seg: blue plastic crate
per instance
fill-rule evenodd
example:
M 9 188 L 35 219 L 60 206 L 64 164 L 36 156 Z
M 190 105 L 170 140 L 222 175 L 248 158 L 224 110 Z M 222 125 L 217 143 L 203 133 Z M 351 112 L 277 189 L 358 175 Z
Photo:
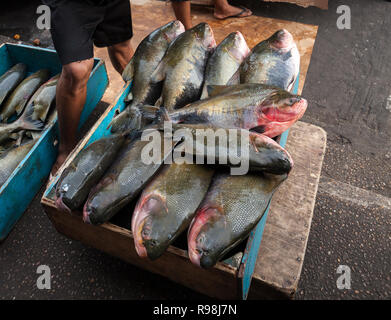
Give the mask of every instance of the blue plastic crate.
M 57 138 L 57 119 L 50 127 L 45 130 L 40 138 L 34 146 L 8 179 L 0 188 L 0 241 L 4 240 L 15 224 L 22 215 L 47 179 L 53 164 L 57 156 L 57 148 L 54 143 Z M 30 74 L 44 68 L 49 69 L 52 77 L 61 72 L 61 64 L 57 54 L 54 50 L 39 48 L 25 45 L 11 44 L 6 43 L 0 46 L 0 75 L 3 74 L 15 64 L 22 62 L 26 64 L 28 68 L 28 74 Z M 94 59 L 94 66 L 87 85 L 87 99 L 80 119 L 79 128 L 82 126 L 101 99 L 109 83 L 108 77 L 105 65 L 103 61 L 99 59 Z

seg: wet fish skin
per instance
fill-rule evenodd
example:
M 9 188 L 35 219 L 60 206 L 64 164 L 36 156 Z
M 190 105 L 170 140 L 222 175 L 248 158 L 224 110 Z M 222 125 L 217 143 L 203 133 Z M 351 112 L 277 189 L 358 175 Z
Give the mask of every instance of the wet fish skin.
M 58 208 L 67 211 L 73 211 L 82 207 L 85 202 L 92 187 L 96 185 L 106 170 L 110 165 L 125 141 L 125 134 L 117 134 L 102 138 L 94 142 L 82 150 L 62 173 L 56 188 L 56 204 Z
M 152 76 L 152 81 L 157 82 L 164 80 L 162 94 L 156 105 L 163 106 L 169 111 L 179 108 L 200 98 L 205 69 L 207 61 L 212 50 L 215 48 L 216 44 L 211 27 L 205 23 L 200 23 L 191 29 L 187 30 L 176 38 L 170 46 L 162 60 Z
M 133 105 L 142 104 L 154 104 L 161 92 L 152 92 L 154 88 L 151 85 L 151 76 L 161 61 L 171 42 L 185 31 L 183 24 L 179 21 L 175 20 L 155 30 L 142 40 L 135 52 L 130 62 L 125 69 L 123 73 L 123 79 L 126 81 L 133 81 L 131 92 L 132 96 L 131 100 Z
M 0 121 L 5 122 L 12 116 L 16 113 L 18 115 L 22 113 L 28 101 L 39 87 L 48 80 L 50 74 L 48 69 L 41 69 L 28 77 L 21 82 L 14 90 L 10 96 L 8 97 L 3 106 L 2 111 L 0 114 Z
M 174 123 L 191 124 L 207 124 L 214 127 L 231 128 L 241 128 L 256 131 L 272 138 L 278 136 L 291 126 L 302 117 L 307 107 L 307 101 L 298 95 L 294 95 L 284 90 L 277 87 L 260 84 L 242 84 L 233 86 L 210 86 L 207 88 L 212 89 L 210 98 L 192 103 L 179 110 L 164 114 L 164 120 L 169 120 Z
M 219 174 L 215 176 L 207 194 L 196 214 L 189 229 L 188 236 L 188 251 L 191 262 L 203 268 L 209 268 L 213 266 L 231 249 L 237 245 L 247 237 L 260 220 L 265 212 L 273 194 L 279 185 L 286 179 L 287 175 L 255 175 L 251 174 L 242 176 L 231 176 L 227 174 Z
M 18 63 L 6 72 L 0 77 L 0 109 L 2 105 L 2 104 L 9 95 L 19 84 L 24 78 L 26 75 L 27 70 L 27 66 L 26 65 L 22 63 Z
M 39 88 L 34 94 L 28 102 L 26 107 L 26 111 L 31 108 L 33 110 L 31 112 L 27 111 L 25 112 L 31 113 L 30 119 L 34 121 L 39 120 L 44 123 L 47 117 L 48 113 L 51 108 L 55 103 L 56 91 L 57 85 L 60 75 L 60 73 L 50 79 L 39 87 Z
M 226 85 L 238 69 L 242 62 L 248 55 L 250 51 L 242 34 L 238 30 L 228 35 L 216 48 L 210 57 L 207 64 L 205 72 L 205 79 L 203 87 L 203 92 L 200 99 L 204 99 L 208 97 L 207 88 L 208 85 Z
M 298 75 L 300 66 L 300 55 L 292 35 L 287 30 L 283 29 L 278 31 L 269 38 L 261 42 L 253 48 L 249 56 L 245 59 L 240 67 L 240 83 L 261 83 L 276 86 L 289 91 L 292 89 Z
M 275 174 L 282 174 L 289 173 L 293 166 L 293 161 L 288 152 L 272 139 L 262 134 L 242 129 L 211 128 L 210 126 L 200 125 L 173 125 L 176 132 L 176 139 L 183 135 L 183 137 L 191 137 L 191 147 L 185 147 L 186 141 L 182 144 L 177 146 L 176 149 L 183 147 L 182 151 L 186 154 L 190 155 L 193 159 L 197 157 L 204 157 L 204 163 L 220 165 L 232 167 L 237 167 L 247 163 L 250 172 L 263 172 Z
M 194 215 L 196 210 L 206 193 L 212 178 L 214 170 L 205 166 L 193 164 L 178 164 L 174 163 L 165 165 L 162 169 L 151 181 L 144 190 L 137 204 L 132 217 L 132 232 L 137 253 L 141 257 L 154 260 L 161 256 L 172 242 L 188 227 Z
M 85 204 L 83 211 L 83 220 L 88 223 L 95 224 L 100 224 L 109 220 L 120 210 L 134 199 L 154 175 L 161 166 L 164 160 L 171 152 L 171 150 L 167 153 L 163 146 L 164 139 L 160 138 L 162 142 L 160 160 L 155 163 L 145 164 L 141 156 L 143 148 L 150 142 L 141 140 L 142 139 L 138 138 L 125 142 L 124 146 L 112 164 L 99 182 L 96 187 L 92 189 Z M 163 136 L 159 131 L 155 130 L 161 137 Z
M 129 104 L 120 114 L 113 118 L 110 124 L 112 133 L 121 132 L 131 126 L 134 115 L 131 110 L 134 106 L 148 104 L 153 105 L 160 96 L 162 88 L 162 83 L 152 83 L 151 76 L 161 61 L 169 46 L 175 38 L 185 31 L 183 24 L 179 21 L 173 21 L 155 30 L 142 40 L 135 52 L 134 55 L 122 74 L 124 81 L 128 82 L 133 80 L 132 87 L 126 99 Z
M 28 142 L 19 146 L 15 146 L 1 153 L 0 154 L 0 188 L 6 182 L 9 177 L 35 144 L 36 140 L 32 140 Z

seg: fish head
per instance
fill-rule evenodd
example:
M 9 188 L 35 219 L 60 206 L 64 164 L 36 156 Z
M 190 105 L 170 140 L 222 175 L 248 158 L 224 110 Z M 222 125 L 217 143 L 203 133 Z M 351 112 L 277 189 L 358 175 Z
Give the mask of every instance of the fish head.
M 213 31 L 209 24 L 205 23 L 200 23 L 191 29 L 191 31 L 196 39 L 200 40 L 205 48 L 208 49 L 212 49 L 216 47 L 216 42 L 215 40 Z
M 106 216 L 111 208 L 115 207 L 117 198 L 115 195 L 115 191 L 110 186 L 114 179 L 112 175 L 107 175 L 93 188 L 91 190 L 83 208 L 83 222 L 91 224 L 100 224 L 106 221 Z
M 162 31 L 168 41 L 168 42 L 172 42 L 175 39 L 181 34 L 185 31 L 185 29 L 183 25 L 179 20 L 176 20 L 169 23 L 161 29 L 163 29 Z
M 250 50 L 241 32 L 237 31 L 236 32 L 232 32 L 227 38 L 227 42 L 223 44 L 227 49 L 232 57 L 239 63 L 243 63 L 241 62 L 247 57 L 250 52 Z
M 168 221 L 170 220 L 167 214 L 168 208 L 167 210 L 166 202 L 163 198 L 156 194 L 152 194 L 146 197 L 141 197 L 139 202 L 136 207 L 132 219 L 132 231 L 136 250 L 139 256 L 144 258 L 147 257 L 152 260 L 155 260 L 163 254 L 168 246 L 173 235 L 172 232 L 175 225 L 174 221 Z
M 259 110 L 264 118 L 271 122 L 294 122 L 300 119 L 304 114 L 308 105 L 307 100 L 297 95 L 294 95 L 284 90 L 279 90 L 274 92 L 266 99 L 261 103 Z
M 222 209 L 208 206 L 200 209 L 189 228 L 188 237 L 188 249 L 189 257 L 193 264 L 195 264 L 204 268 L 209 268 L 215 265 L 221 257 L 224 250 L 229 242 L 229 225 L 222 213 Z
M 249 138 L 250 142 L 253 146 L 256 151 L 256 157 L 262 161 L 260 162 L 267 166 L 262 168 L 264 172 L 275 174 L 280 174 L 289 173 L 293 166 L 294 165 L 293 160 L 289 153 L 273 139 L 265 135 L 258 133 L 254 132 L 250 132 L 250 136 Z
M 276 32 L 268 39 L 270 43 L 274 48 L 279 49 L 288 49 L 292 47 L 295 43 L 293 37 L 291 33 L 285 29 L 281 29 Z

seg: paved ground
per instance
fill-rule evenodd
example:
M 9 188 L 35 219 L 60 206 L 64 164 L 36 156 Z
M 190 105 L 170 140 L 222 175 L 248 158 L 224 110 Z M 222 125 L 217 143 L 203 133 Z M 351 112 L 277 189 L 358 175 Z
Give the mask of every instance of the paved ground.
M 380 0 L 330 0 L 330 10 L 324 11 L 314 8 L 305 9 L 286 4 L 271 4 L 251 0 L 241 1 L 259 15 L 319 25 L 319 30 L 303 94 L 311 103 L 304 120 L 322 126 L 328 132 L 328 144 L 306 256 L 296 299 L 380 299 L 391 298 L 391 160 L 391 45 L 389 39 L 390 14 L 391 3 Z M 198 294 L 162 278 L 138 269 L 100 252 L 64 238 L 56 232 L 39 205 L 41 192 L 4 243 L 0 245 L 0 299 L 41 298 L 69 298 L 190 299 L 203 297 Z M 7 40 L 15 33 L 21 33 L 23 41 L 30 42 L 38 36 L 44 45 L 50 45 L 50 39 L 47 33 L 38 32 L 27 22 L 32 20 L 37 1 L 31 1 L 23 7 L 15 1 L 13 7 L 0 13 L 0 42 Z M 44 263 L 51 267 L 53 277 L 52 290 L 44 291 L 36 289 L 36 267 Z M 341 31 L 336 28 L 336 7 L 342 4 L 350 5 L 352 15 L 352 29 Z M 350 266 L 352 274 L 352 290 L 338 290 L 336 286 L 337 275 L 336 270 L 339 265 Z M 101 106 L 95 113 L 95 118 L 105 107 Z

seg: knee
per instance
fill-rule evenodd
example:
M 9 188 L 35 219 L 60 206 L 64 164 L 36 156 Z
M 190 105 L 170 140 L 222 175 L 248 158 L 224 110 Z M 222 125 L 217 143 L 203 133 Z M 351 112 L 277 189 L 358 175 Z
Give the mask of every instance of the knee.
M 70 88 L 71 90 L 76 91 L 84 89 L 86 87 L 93 65 L 93 59 L 88 59 L 90 60 L 86 60 L 78 62 L 73 62 L 64 66 L 63 67 L 61 77 L 66 86 Z

